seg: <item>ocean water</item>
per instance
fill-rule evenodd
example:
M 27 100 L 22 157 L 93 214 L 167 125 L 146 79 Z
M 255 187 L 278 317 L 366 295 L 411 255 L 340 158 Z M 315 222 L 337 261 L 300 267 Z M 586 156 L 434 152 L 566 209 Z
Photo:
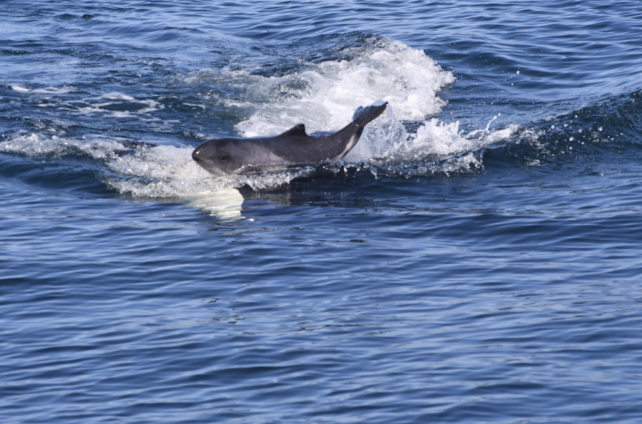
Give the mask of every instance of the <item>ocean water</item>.
M 638 423 L 642 418 L 642 5 L 637 1 L 312 1 L 70 1 L 4 0 L 0 12 L 0 422 L 13 423 L 428 423 L 539 423 L 543 422 Z M 193 163 L 190 151 L 209 138 L 276 134 L 300 122 L 316 136 L 347 125 L 358 106 L 388 100 L 387 112 L 369 125 L 356 148 L 342 162 L 225 178 L 214 177 Z

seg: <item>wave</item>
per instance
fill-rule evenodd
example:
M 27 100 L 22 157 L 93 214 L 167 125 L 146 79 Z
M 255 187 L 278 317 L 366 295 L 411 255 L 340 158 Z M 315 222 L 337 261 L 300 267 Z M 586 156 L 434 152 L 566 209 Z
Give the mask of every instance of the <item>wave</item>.
M 205 109 L 217 104 L 240 115 L 235 127 L 239 137 L 276 134 L 298 123 L 304 123 L 312 134 L 320 135 L 340 128 L 349 122 L 353 112 L 358 106 L 370 104 L 377 100 L 387 100 L 390 106 L 382 116 L 368 125 L 355 149 L 339 164 L 326 164 L 251 175 L 218 178 L 209 174 L 194 163 L 190 156 L 193 147 L 165 141 L 148 143 L 132 143 L 131 139 L 100 135 L 70 136 L 61 131 L 52 136 L 48 130 L 20 131 L 8 135 L 0 145 L 0 152 L 36 157 L 45 156 L 53 160 L 61 158 L 88 157 L 102 166 L 99 176 L 106 186 L 122 194 L 140 197 L 198 197 L 223 189 L 245 185 L 257 190 L 267 190 L 289 183 L 292 179 L 320 172 L 337 173 L 347 169 L 369 172 L 375 179 L 381 176 L 402 177 L 476 171 L 483 168 L 486 149 L 511 149 L 523 164 L 535 165 L 581 146 L 603 144 L 626 138 L 627 131 L 633 131 L 630 139 L 639 141 L 641 114 L 638 92 L 534 123 L 510 124 L 495 129 L 495 117 L 483 128 L 463 129 L 458 121 L 446 122 L 437 116 L 448 106 L 438 93 L 456 81 L 453 73 L 440 67 L 421 50 L 414 49 L 394 40 L 380 37 L 366 37 L 357 41 L 336 43 L 322 52 L 291 58 L 288 65 L 267 70 L 265 63 L 209 68 L 172 77 L 172 82 L 191 89 L 189 103 Z M 117 92 L 90 97 L 85 96 L 76 101 L 65 97 L 61 104 L 79 115 L 114 114 L 126 118 L 136 114 L 154 119 L 154 113 L 164 107 L 157 102 Z M 34 89 L 13 83 L 9 88 L 23 95 L 73 93 L 74 87 Z
M 545 163 L 560 164 L 564 162 L 577 160 L 597 162 L 604 160 L 605 156 L 611 153 L 633 152 L 642 148 L 642 91 L 635 91 L 626 94 L 604 98 L 594 103 L 572 111 L 532 123 L 515 134 L 504 147 L 511 150 L 511 155 L 527 165 L 537 165 Z

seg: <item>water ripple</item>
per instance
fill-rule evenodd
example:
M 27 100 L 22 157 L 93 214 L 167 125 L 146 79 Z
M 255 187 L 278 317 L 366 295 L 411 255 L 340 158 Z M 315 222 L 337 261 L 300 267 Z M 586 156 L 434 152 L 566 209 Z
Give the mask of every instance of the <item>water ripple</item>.
M 642 113 L 640 99 L 641 9 L 635 1 L 479 2 L 465 1 L 237 2 L 64 1 L 53 3 L 11 0 L 3 2 L 0 59 L 0 333 L 0 422 L 366 422 L 370 423 L 465 422 L 639 422 L 641 294 L 640 225 Z M 332 130 L 374 94 L 397 97 L 396 113 L 364 135 L 370 149 L 349 163 L 326 165 L 220 183 L 190 160 L 191 148 L 214 136 L 236 136 L 245 129 L 260 132 L 302 120 L 319 131 Z M 384 154 L 406 149 L 399 159 Z M 317 108 L 330 98 L 335 106 Z

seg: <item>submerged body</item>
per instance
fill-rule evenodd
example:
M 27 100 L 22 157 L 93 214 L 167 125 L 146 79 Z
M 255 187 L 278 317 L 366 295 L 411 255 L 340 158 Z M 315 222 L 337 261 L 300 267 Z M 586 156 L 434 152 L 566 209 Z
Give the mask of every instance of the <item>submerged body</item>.
M 366 124 L 370 122 L 382 114 L 386 108 L 388 102 L 378 105 L 358 108 L 353 117 L 353 121 L 344 128 L 333 134 L 326 137 L 311 137 L 306 134 L 304 125 L 300 124 L 277 136 L 241 139 L 237 138 L 216 139 L 210 140 L 197 147 L 191 156 L 198 164 L 211 173 L 217 175 L 228 175 L 313 164 L 326 160 L 337 162 L 347 155 L 350 150 L 357 144 Z

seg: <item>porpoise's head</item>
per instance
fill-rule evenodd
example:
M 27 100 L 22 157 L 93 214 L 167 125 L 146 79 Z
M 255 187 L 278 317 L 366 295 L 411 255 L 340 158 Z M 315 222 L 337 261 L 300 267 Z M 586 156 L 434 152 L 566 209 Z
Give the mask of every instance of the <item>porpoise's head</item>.
M 240 159 L 242 156 L 237 144 L 237 140 L 221 139 L 214 139 L 206 142 L 197 147 L 192 153 L 192 157 L 195 162 L 209 172 L 215 175 L 220 176 L 235 174 L 244 166 Z

